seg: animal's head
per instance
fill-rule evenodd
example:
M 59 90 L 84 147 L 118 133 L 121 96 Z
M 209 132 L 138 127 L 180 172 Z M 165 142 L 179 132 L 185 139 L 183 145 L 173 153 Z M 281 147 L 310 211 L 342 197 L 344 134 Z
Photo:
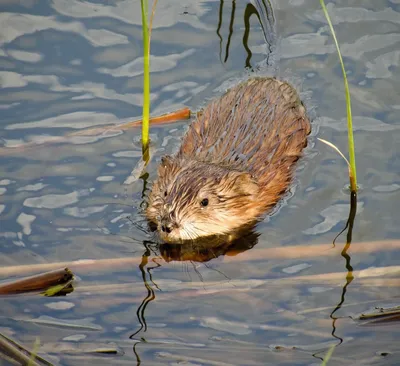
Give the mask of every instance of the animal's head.
M 147 218 L 157 226 L 157 231 L 163 240 L 170 243 L 196 239 L 207 236 L 227 234 L 234 230 L 255 220 L 258 213 L 257 205 L 258 191 L 258 185 L 249 173 L 231 170 L 223 167 L 192 160 L 184 160 L 167 156 L 163 158 L 158 170 L 158 178 L 154 183 L 146 212 Z

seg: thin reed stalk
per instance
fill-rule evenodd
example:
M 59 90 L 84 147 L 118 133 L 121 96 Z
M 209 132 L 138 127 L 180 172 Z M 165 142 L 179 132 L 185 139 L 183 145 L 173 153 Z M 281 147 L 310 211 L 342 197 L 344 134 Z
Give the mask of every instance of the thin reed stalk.
M 154 0 L 153 3 L 152 10 L 150 18 L 149 27 L 149 51 L 150 49 L 150 45 L 151 35 L 153 23 L 155 12 L 156 7 L 158 0 Z
M 142 22 L 143 48 L 143 107 L 142 140 L 142 148 L 143 158 L 146 162 L 148 161 L 149 141 L 149 126 L 150 104 L 150 63 L 149 40 L 148 15 L 148 0 L 141 0 Z
M 349 154 L 350 168 L 349 173 L 350 183 L 350 187 L 352 192 L 357 192 L 356 162 L 355 159 L 354 143 L 352 122 L 351 101 L 350 93 L 347 78 L 346 72 L 340 49 L 332 23 L 324 1 L 325 0 L 320 0 L 320 3 L 329 26 L 332 34 L 338 55 L 343 75 L 345 92 L 346 100 L 347 124 L 348 136 Z

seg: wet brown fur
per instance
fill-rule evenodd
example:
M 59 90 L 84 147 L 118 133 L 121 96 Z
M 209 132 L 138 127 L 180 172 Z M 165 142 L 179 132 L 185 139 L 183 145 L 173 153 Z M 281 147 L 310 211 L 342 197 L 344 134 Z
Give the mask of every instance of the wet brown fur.
M 225 234 L 254 222 L 275 205 L 290 185 L 294 164 L 301 155 L 311 128 L 304 108 L 295 89 L 287 83 L 273 78 L 259 78 L 250 79 L 229 90 L 221 97 L 209 103 L 198 118 L 192 123 L 183 139 L 180 149 L 173 157 L 164 157 L 159 167 L 158 178 L 154 183 L 146 213 L 147 218 L 157 225 L 161 238 L 168 242 L 176 242 L 211 235 Z M 206 198 L 210 201 L 207 207 L 201 207 L 201 201 Z M 170 233 L 161 230 L 168 226 Z

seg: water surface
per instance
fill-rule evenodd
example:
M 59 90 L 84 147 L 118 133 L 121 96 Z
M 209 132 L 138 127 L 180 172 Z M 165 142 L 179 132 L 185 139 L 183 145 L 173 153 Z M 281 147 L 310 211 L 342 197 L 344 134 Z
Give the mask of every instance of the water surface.
M 347 68 L 352 96 L 360 193 L 352 243 L 345 256 L 341 255 L 346 236 L 340 236 L 334 249 L 327 247 L 346 224 L 349 208 L 346 165 L 334 151 L 316 140 L 316 136 L 329 140 L 345 152 L 347 141 L 345 103 L 341 71 L 326 21 L 317 1 L 289 0 L 272 2 L 278 35 L 276 73 L 299 86 L 313 118 L 313 131 L 305 157 L 299 164 L 291 192 L 270 217 L 258 225 L 255 232 L 232 248 L 218 248 L 202 252 L 156 245 L 139 211 L 143 198 L 143 179 L 124 185 L 141 158 L 140 130 L 117 131 L 99 136 L 72 138 L 66 143 L 47 143 L 33 148 L 28 146 L 91 127 L 137 119 L 142 111 L 141 3 L 133 1 L 51 1 L 0 2 L 0 215 L 1 281 L 35 273 L 23 266 L 6 272 L 12 266 L 69 262 L 84 259 L 107 260 L 88 267 L 74 267 L 78 279 L 73 292 L 64 297 L 49 298 L 36 295 L 1 298 L 0 331 L 30 349 L 37 337 L 41 338 L 40 355 L 58 365 L 106 364 L 299 365 L 319 365 L 322 356 L 332 344 L 338 345 L 330 364 L 397 365 L 400 361 L 397 345 L 400 335 L 396 324 L 363 326 L 353 319 L 377 306 L 398 306 L 397 273 L 361 277 L 358 271 L 396 266 L 399 260 L 399 239 L 398 210 L 400 191 L 398 143 L 399 135 L 400 2 L 396 1 L 335 1 L 328 4 Z M 153 27 L 151 49 L 152 115 L 156 115 L 186 106 L 195 111 L 263 62 L 268 52 L 259 22 L 246 1 L 167 1 L 158 2 Z M 177 149 L 188 122 L 182 121 L 151 129 L 153 157 L 148 169 L 150 182 L 155 176 L 159 156 Z M 117 353 L 108 355 L 92 352 L 104 346 Z M 120 265 L 107 259 L 133 259 Z M 354 269 L 354 280 L 350 283 L 347 270 Z M 302 248 L 314 246 L 315 252 L 305 253 Z M 272 248 L 288 249 L 273 255 Z

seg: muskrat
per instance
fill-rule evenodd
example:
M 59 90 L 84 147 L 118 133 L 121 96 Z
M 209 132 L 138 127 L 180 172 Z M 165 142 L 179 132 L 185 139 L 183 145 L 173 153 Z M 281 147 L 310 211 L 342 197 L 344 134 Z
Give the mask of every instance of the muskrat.
M 227 91 L 224 95 L 210 102 L 190 126 L 182 141 L 179 151 L 173 156 L 164 156 L 158 169 L 158 177 L 154 183 L 149 197 L 146 215 L 149 221 L 155 225 L 162 240 L 169 243 L 176 243 L 208 236 L 230 234 L 236 230 L 253 224 L 275 205 L 286 191 L 291 183 L 293 169 L 307 143 L 307 136 L 310 132 L 311 128 L 304 106 L 294 88 L 289 84 L 273 78 L 259 77 L 252 77 Z

